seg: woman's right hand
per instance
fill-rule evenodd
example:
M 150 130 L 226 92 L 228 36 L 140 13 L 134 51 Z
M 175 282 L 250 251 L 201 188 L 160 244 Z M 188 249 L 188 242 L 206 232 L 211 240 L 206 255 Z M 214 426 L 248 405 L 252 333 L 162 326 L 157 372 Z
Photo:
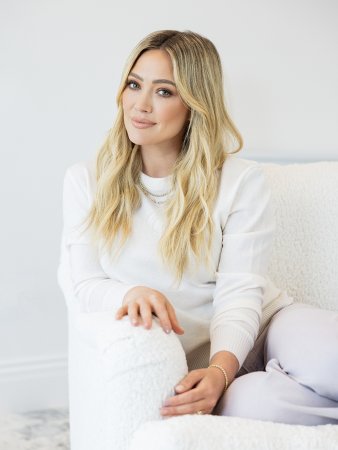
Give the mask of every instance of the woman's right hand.
M 180 327 L 173 307 L 165 296 L 158 291 L 144 286 L 136 286 L 128 291 L 123 300 L 122 305 L 117 311 L 115 318 L 119 321 L 124 315 L 129 315 L 130 322 L 135 326 L 143 322 L 145 328 L 150 329 L 152 325 L 152 314 L 158 317 L 162 327 L 165 332 L 168 333 L 172 330 L 178 334 L 184 334 L 184 330 Z

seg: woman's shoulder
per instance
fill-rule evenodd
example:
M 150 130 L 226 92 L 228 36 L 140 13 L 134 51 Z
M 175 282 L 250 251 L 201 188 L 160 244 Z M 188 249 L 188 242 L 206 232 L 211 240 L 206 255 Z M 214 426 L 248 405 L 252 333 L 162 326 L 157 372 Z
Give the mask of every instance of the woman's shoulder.
M 242 173 L 249 169 L 253 167 L 260 167 L 260 165 L 257 161 L 243 158 L 236 156 L 236 154 L 228 154 L 226 159 L 224 163 L 223 162 L 222 172 L 234 172 L 238 174 Z
M 75 163 L 67 167 L 64 177 L 64 189 L 67 191 L 71 190 L 72 191 L 77 190 L 75 191 L 81 192 L 90 196 L 94 192 L 96 184 L 95 165 L 95 161 L 91 160 L 84 160 Z
M 94 184 L 95 180 L 95 161 L 91 160 L 84 160 L 75 163 L 67 167 L 65 173 L 65 179 L 70 178 L 75 182 L 79 184 L 87 183 Z
M 239 158 L 237 155 L 229 154 L 223 164 L 221 172 L 221 186 L 228 188 L 239 186 L 249 173 L 253 173 L 262 174 L 262 166 L 256 161 L 243 158 Z
M 88 176 L 95 177 L 95 161 L 93 160 L 85 160 L 74 163 L 66 168 L 66 174 L 75 178 L 80 178 L 86 175 Z

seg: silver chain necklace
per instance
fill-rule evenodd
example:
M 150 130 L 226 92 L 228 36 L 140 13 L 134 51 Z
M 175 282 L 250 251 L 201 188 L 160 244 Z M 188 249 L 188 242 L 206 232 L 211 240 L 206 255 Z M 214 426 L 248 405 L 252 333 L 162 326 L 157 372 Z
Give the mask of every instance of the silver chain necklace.
M 167 196 L 173 192 L 173 188 L 172 188 L 168 191 L 162 194 L 156 194 L 149 191 L 142 182 L 140 178 L 138 180 L 138 184 L 143 193 L 145 194 L 147 198 L 157 205 L 165 203 L 167 200 L 168 199 L 163 199 L 162 201 L 156 200 L 162 198 Z M 151 198 L 154 197 L 156 198 Z

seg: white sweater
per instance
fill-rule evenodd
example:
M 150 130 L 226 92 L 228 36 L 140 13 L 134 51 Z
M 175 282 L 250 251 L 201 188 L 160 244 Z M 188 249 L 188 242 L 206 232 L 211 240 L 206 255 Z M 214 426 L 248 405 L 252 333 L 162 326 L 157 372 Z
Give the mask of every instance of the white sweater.
M 63 211 L 64 225 L 58 274 L 58 281 L 70 309 L 87 313 L 110 310 L 113 315 L 120 306 L 127 291 L 137 285 L 147 286 L 163 293 L 175 308 L 177 318 L 185 333 L 178 336 L 187 355 L 205 344 L 210 343 L 210 360 L 216 352 L 226 350 L 235 354 L 241 366 L 252 347 L 259 332 L 275 312 L 294 301 L 286 292 L 277 288 L 267 276 L 267 271 L 275 225 L 270 200 L 270 189 L 267 184 L 263 170 L 258 163 L 230 155 L 224 164 L 217 199 L 213 213 L 214 227 L 213 245 L 211 251 L 213 265 L 209 268 L 201 263 L 197 269 L 192 266 L 188 267 L 179 286 L 175 286 L 174 276 L 163 263 L 158 250 L 158 242 L 164 226 L 163 208 L 156 205 L 141 193 L 142 205 L 134 214 L 133 231 L 118 258 L 112 261 L 106 253 L 92 247 L 88 233 L 81 234 L 82 229 L 80 225 L 89 210 L 95 191 L 95 161 L 80 162 L 68 168 L 64 177 Z M 141 180 L 150 191 L 156 193 L 166 192 L 170 186 L 170 177 L 153 178 L 141 173 Z

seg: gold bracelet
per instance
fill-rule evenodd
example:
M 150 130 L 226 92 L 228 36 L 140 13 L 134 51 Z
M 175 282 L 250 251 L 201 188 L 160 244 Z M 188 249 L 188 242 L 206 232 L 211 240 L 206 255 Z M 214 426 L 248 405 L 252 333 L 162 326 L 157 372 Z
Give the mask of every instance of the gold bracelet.
M 214 364 L 212 364 L 208 366 L 208 368 L 213 367 L 215 367 L 221 370 L 222 371 L 225 378 L 225 384 L 224 393 L 225 393 L 228 387 L 228 377 L 226 372 L 220 365 Z

